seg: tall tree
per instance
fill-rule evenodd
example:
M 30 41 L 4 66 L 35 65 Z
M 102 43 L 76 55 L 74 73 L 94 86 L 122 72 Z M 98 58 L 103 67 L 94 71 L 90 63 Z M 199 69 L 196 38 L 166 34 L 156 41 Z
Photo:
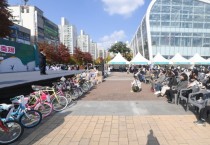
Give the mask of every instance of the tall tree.
M 83 59 L 84 54 L 79 48 L 75 48 L 73 56 L 75 59 L 77 63 L 77 64 L 82 65 L 84 60 L 84 57 Z
M 9 19 L 12 17 L 11 13 L 8 9 L 8 4 L 7 0 L 0 0 L 0 38 L 3 38 L 10 35 L 11 29 L 10 31 L 10 26 L 14 25 L 13 24 L 13 22 Z
M 43 43 L 38 43 L 39 49 L 43 49 L 46 54 L 47 63 L 51 64 L 59 62 L 58 61 L 58 56 L 56 52 L 56 50 L 54 46 L 45 42 Z
M 131 50 L 127 47 L 126 43 L 120 42 L 118 42 L 114 44 L 111 46 L 111 49 L 109 49 L 109 52 L 117 53 L 120 52 L 122 54 L 129 53 L 130 51 Z
M 61 44 L 58 46 L 57 54 L 59 62 L 60 63 L 69 63 L 70 61 L 70 54 L 68 49 L 65 45 Z
M 119 51 L 122 55 L 124 57 L 128 60 L 130 60 L 130 55 L 127 54 L 130 54 L 131 51 L 130 48 L 127 47 L 126 43 L 120 42 L 118 42 L 114 44 L 111 46 L 111 49 L 109 49 L 109 52 L 118 53 Z
M 108 55 L 105 60 L 106 64 L 107 63 L 112 60 L 112 57 L 109 55 Z
M 85 64 L 90 63 L 94 62 L 93 61 L 92 56 L 89 52 L 84 52 L 83 55 L 84 60 L 83 58 L 83 60 Z
M 95 61 L 96 66 L 97 65 L 100 64 L 105 60 L 101 57 L 98 57 Z

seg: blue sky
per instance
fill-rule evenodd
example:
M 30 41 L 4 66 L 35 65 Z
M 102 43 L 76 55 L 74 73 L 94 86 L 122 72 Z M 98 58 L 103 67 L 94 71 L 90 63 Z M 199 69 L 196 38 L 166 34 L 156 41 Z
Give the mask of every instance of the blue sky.
M 96 42 L 105 47 L 109 47 L 110 43 L 117 41 L 130 41 L 132 38 L 137 28 L 140 23 L 142 18 L 145 13 L 148 6 L 151 0 L 29 0 L 28 4 L 37 6 L 43 11 L 45 16 L 55 23 L 60 25 L 60 18 L 63 17 L 67 18 L 69 22 L 77 27 L 78 34 L 82 28 L 85 32 L 85 33 L 90 35 L 94 42 Z M 23 4 L 23 0 L 8 0 L 9 5 Z

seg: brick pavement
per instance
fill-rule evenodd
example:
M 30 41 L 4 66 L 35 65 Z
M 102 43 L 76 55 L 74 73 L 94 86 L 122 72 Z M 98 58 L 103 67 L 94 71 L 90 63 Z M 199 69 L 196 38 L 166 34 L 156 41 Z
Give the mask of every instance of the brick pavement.
M 42 123 L 42 124 L 34 129 L 26 130 L 23 136 L 15 145 L 81 145 L 210 145 L 210 125 L 206 123 L 206 126 L 197 126 L 192 122 L 196 120 L 195 115 L 119 115 L 75 115 L 73 109 L 69 108 L 65 113 L 57 113 L 47 118 Z M 125 103 L 129 100 L 133 100 L 144 101 L 144 100 L 161 102 L 166 100 L 159 100 L 147 88 L 145 92 L 137 94 L 130 92 L 130 84 L 126 85 L 129 80 L 129 76 L 124 77 L 117 73 L 106 81 L 99 85 L 81 100 L 78 102 L 88 102 L 91 100 L 107 101 L 108 100 L 120 100 Z M 105 92 L 99 95 L 97 91 L 102 91 L 103 90 Z M 109 94 L 108 98 L 104 93 Z M 114 97 L 110 95 L 114 93 Z M 107 87 L 108 90 L 103 89 Z M 116 99 L 112 98 L 118 96 Z M 120 87 L 121 89 L 117 91 Z
M 152 116 L 77 116 L 63 115 L 57 114 L 44 123 L 35 130 L 26 138 L 21 141 L 19 145 L 75 145 L 210 145 L 210 126 L 208 123 L 205 127 L 203 126 L 197 126 L 192 123 L 196 118 L 192 115 L 174 116 L 158 116 L 160 115 Z
M 132 74 L 122 73 L 117 73 L 115 72 L 112 76 L 106 79 L 105 82 L 100 84 L 94 89 L 86 95 L 84 96 L 82 100 L 89 101 L 93 100 L 96 101 L 109 101 L 107 100 L 116 101 L 124 101 L 129 100 L 127 101 L 136 100 L 158 100 L 161 98 L 157 98 L 150 90 L 150 86 L 151 85 L 142 83 L 142 91 L 138 93 L 131 93 L 131 83 L 133 80 Z

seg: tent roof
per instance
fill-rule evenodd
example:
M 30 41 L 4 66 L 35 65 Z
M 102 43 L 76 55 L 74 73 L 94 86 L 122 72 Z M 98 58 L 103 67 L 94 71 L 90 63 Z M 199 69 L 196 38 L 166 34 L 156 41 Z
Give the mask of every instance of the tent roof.
M 193 56 L 193 57 L 188 60 L 193 64 L 210 64 L 210 62 L 202 57 L 197 53 Z
M 129 64 L 129 61 L 128 61 L 123 57 L 122 56 L 119 52 L 112 60 L 107 63 L 110 64 Z
M 178 53 L 171 59 L 169 60 L 172 61 L 173 64 L 190 64 L 190 61 L 186 59 Z
M 132 59 L 130 63 L 133 64 L 142 64 L 143 65 L 148 64 L 151 62 L 145 58 L 138 52 L 136 56 Z
M 155 64 L 170 64 L 171 63 L 170 60 L 169 60 L 165 58 L 159 53 L 157 53 L 155 57 L 153 59 L 152 63 Z

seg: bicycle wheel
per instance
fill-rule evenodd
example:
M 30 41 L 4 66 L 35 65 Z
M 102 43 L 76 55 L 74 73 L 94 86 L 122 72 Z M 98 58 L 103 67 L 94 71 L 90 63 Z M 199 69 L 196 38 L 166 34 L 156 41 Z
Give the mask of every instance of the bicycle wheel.
M 69 105 L 72 101 L 72 97 L 67 91 L 65 94 L 66 99 L 67 97 L 68 103 Z
M 18 139 L 20 138 L 24 131 L 24 129 L 22 125 L 18 122 L 14 120 L 9 120 L 11 121 L 7 121 L 3 123 L 5 128 L 8 131 L 3 130 L 0 126 L 0 144 L 9 144 L 14 142 Z
M 78 99 L 79 95 L 79 91 L 78 93 L 77 89 L 74 89 L 69 92 L 69 93 L 72 97 L 73 101 L 74 100 Z
M 57 111 L 61 111 L 65 109 L 67 107 L 68 103 L 68 101 L 66 97 L 57 95 L 57 97 L 53 98 L 52 102 L 53 108 L 53 110 Z
M 85 92 L 89 91 L 89 86 L 85 83 L 84 82 L 81 86 L 82 90 Z
M 20 123 L 26 128 L 32 128 L 38 125 L 38 123 L 39 125 L 42 119 L 42 115 L 39 111 L 35 110 L 27 110 L 19 119 Z
M 52 112 L 53 108 L 51 104 L 47 102 L 45 102 L 35 107 L 35 110 L 39 110 L 37 111 L 41 112 L 43 118 L 49 116 Z

